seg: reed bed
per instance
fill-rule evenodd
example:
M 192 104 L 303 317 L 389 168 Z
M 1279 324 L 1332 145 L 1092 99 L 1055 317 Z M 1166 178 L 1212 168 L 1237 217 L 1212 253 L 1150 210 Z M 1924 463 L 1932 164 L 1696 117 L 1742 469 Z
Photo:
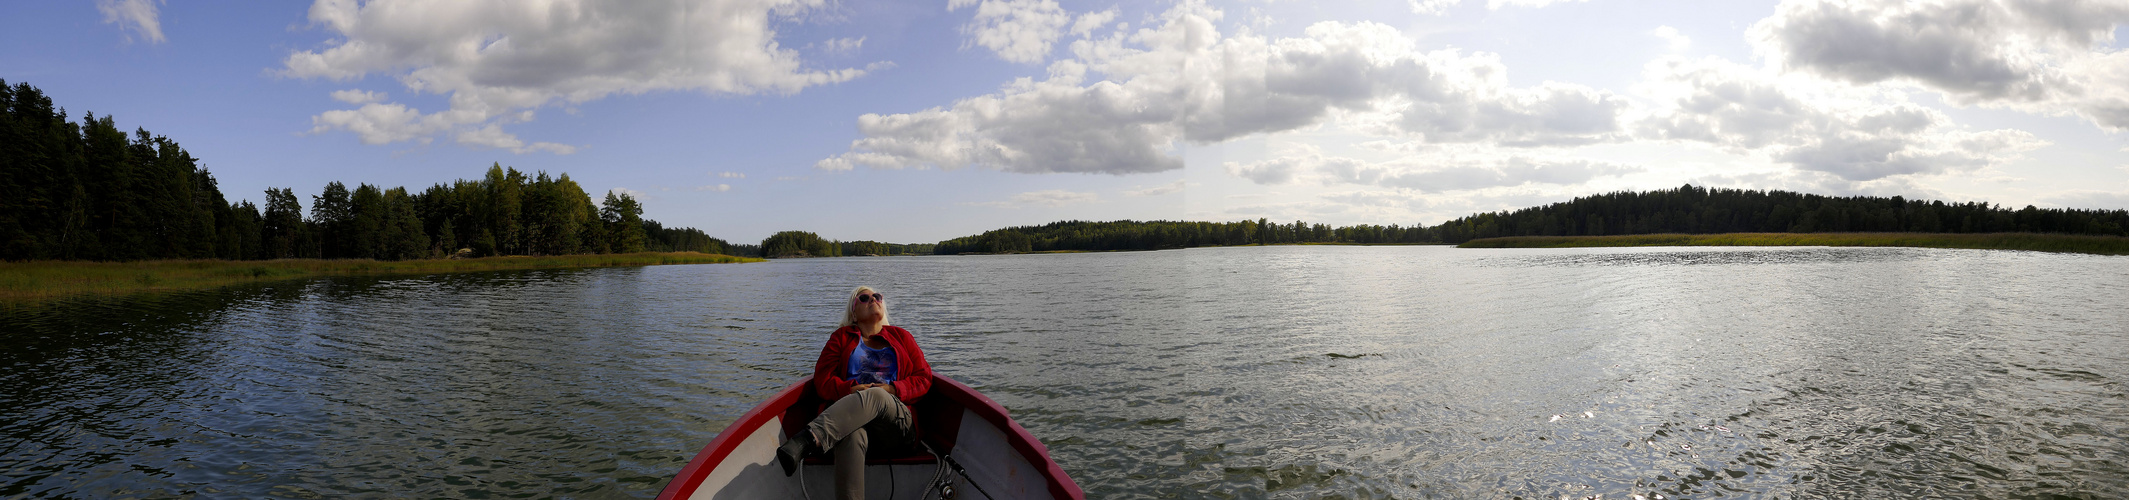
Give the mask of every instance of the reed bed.
M 258 282 L 328 276 L 423 274 L 507 270 L 758 262 L 762 259 L 693 252 L 645 252 L 639 253 L 548 256 L 513 256 L 461 259 L 382 261 L 363 259 L 287 259 L 260 261 L 196 260 L 170 260 L 127 262 L 50 261 L 0 262 L 0 302 L 31 302 L 78 295 L 110 295 L 149 291 L 189 290 Z
M 1656 246 L 1807 246 L 1896 247 L 2020 250 L 2111 255 L 2129 255 L 2129 237 L 2030 233 L 1989 233 L 1967 234 L 1925 233 L 1727 233 L 1723 234 L 1666 234 L 1587 236 L 1524 236 L 1478 239 L 1462 243 L 1458 248 L 1546 248 Z

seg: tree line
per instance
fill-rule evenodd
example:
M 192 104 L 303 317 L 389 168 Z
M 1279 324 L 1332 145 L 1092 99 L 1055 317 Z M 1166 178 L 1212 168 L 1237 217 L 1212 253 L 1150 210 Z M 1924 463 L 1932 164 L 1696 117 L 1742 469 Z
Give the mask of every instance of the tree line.
M 852 241 L 838 241 L 825 239 L 814 233 L 803 231 L 782 231 L 768 237 L 755 249 L 756 255 L 775 258 L 806 257 L 933 255 L 933 244 L 897 244 L 866 240 Z
M 1347 244 L 1459 244 L 1473 239 L 1512 236 L 1563 236 L 1679 233 L 1696 234 L 1747 232 L 1888 232 L 1967 233 L 2022 232 L 2129 236 L 2129 210 L 2042 209 L 2031 206 L 2016 210 L 1980 202 L 1958 203 L 1864 196 L 1836 197 L 1772 190 L 1712 189 L 1687 185 L 1680 188 L 1639 192 L 1624 191 L 1576 198 L 1570 201 L 1510 211 L 1475 214 L 1434 225 L 1356 225 L 1335 227 L 1298 221 L 1289 224 L 1264 220 L 1227 222 L 1153 221 L 1063 221 L 1037 226 L 1009 227 L 940 242 L 935 248 L 937 254 L 1134 250 L 1258 244 L 1322 243 Z
M 1571 201 L 1517 210 L 1478 214 L 1451 220 L 1430 229 L 1441 243 L 1460 243 L 1473 239 L 1507 236 L 1557 236 L 1679 233 L 1698 234 L 1746 232 L 1791 233 L 1851 232 L 1989 233 L 2012 232 L 2129 236 L 2129 210 L 2042 209 L 2029 205 L 2019 210 L 1981 202 L 1956 203 L 1867 196 L 1837 197 L 1772 190 L 1713 189 L 1686 185 L 1679 188 L 1640 192 L 1624 191 L 1576 198 Z
M 668 228 L 642 217 L 642 205 L 626 193 L 610 192 L 597 204 L 567 175 L 528 174 L 495 163 L 482 178 L 434 185 L 420 192 L 361 184 L 351 189 L 336 180 L 311 199 L 309 214 L 291 188 L 267 188 L 263 208 L 245 200 L 229 203 L 209 171 L 175 141 L 139 128 L 130 136 L 116 127 L 112 117 L 86 113 L 77 125 L 41 91 L 23 82 L 10 87 L 0 79 L 0 260 L 79 260 L 341 258 L 393 260 L 458 256 L 551 255 L 653 251 L 731 252 L 733 247 L 694 228 Z

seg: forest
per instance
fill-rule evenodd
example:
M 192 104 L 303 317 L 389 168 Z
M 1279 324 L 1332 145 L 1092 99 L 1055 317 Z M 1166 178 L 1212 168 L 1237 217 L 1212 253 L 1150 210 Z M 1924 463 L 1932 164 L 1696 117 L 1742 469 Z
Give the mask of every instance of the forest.
M 844 242 L 825 239 L 812 232 L 800 231 L 783 231 L 766 238 L 756 250 L 756 255 L 774 258 L 807 257 L 928 255 L 933 254 L 933 244 L 896 244 L 865 240 Z
M 437 184 L 419 192 L 360 184 L 351 189 L 336 180 L 310 199 L 309 213 L 290 188 L 267 188 L 262 207 L 248 201 L 228 202 L 212 174 L 175 141 L 139 128 L 130 135 L 117 128 L 112 117 L 85 113 L 77 125 L 40 90 L 22 82 L 11 87 L 0 79 L 0 205 L 0 260 L 87 260 L 214 259 L 237 260 L 304 258 L 400 260 L 462 256 L 554 255 L 672 251 L 727 253 L 733 246 L 693 228 L 668 228 L 642 217 L 642 206 L 628 194 L 610 192 L 597 204 L 567 175 L 527 174 L 495 164 L 479 179 Z
M 1686 185 L 1679 188 L 1641 192 L 1617 192 L 1576 198 L 1571 201 L 1511 211 L 1478 214 L 1451 220 L 1430 229 L 1439 242 L 1456 244 L 1474 239 L 1509 236 L 1565 236 L 1651 234 L 1886 232 L 1944 233 L 2034 233 L 2129 236 L 2129 210 L 2040 209 L 2030 205 L 2016 210 L 1981 202 L 1958 203 L 1865 196 L 1837 197 L 1772 190 L 1713 189 Z
M 1224 223 L 1167 221 L 1059 222 L 1036 226 L 1011 227 L 940 242 L 934 249 L 938 254 L 1140 250 L 1255 244 L 1325 243 L 1330 244 L 1459 244 L 1475 239 L 1515 236 L 1571 236 L 1652 234 L 1909 232 L 1924 233 L 2034 233 L 2129 236 L 2129 210 L 2042 209 L 2031 206 L 2016 210 L 1980 202 L 1958 203 L 1861 196 L 1836 197 L 1771 190 L 1712 189 L 1687 185 L 1675 189 L 1599 194 L 1538 207 L 1471 215 L 1433 226 L 1363 225 L 1335 227 L 1298 221 L 1288 224 L 1264 219 Z

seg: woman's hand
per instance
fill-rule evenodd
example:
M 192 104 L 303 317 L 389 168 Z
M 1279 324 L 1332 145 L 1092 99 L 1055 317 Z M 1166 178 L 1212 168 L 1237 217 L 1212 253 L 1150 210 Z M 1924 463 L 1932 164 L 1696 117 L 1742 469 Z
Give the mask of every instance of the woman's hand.
M 852 387 L 852 395 L 874 387 L 880 387 L 886 390 L 891 395 L 898 397 L 900 396 L 892 384 L 884 383 L 879 383 L 875 384 L 861 384 Z

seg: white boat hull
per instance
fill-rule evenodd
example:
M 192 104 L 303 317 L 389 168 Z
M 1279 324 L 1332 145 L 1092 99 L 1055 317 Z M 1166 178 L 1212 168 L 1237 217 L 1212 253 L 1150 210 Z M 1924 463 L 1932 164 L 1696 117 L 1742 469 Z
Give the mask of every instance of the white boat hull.
M 1047 449 L 1005 414 L 1005 410 L 965 385 L 944 377 L 937 377 L 932 391 L 914 407 L 924 441 L 962 467 L 965 475 L 948 468 L 948 461 L 929 456 L 868 462 L 866 476 L 867 498 L 935 498 L 934 479 L 945 478 L 961 498 L 1024 499 L 1083 499 L 1083 493 L 1048 456 Z M 807 378 L 786 388 L 729 426 L 668 484 L 660 499 L 834 499 L 834 465 L 816 462 L 804 465 L 796 476 L 786 477 L 774 456 L 788 429 L 796 430 L 820 400 L 811 397 Z

